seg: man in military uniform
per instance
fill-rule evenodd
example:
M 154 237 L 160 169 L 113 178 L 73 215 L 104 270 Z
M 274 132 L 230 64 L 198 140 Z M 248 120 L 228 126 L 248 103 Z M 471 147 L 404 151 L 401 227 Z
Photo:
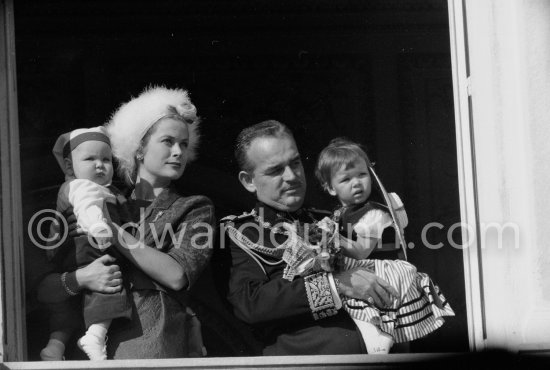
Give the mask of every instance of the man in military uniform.
M 240 168 L 239 179 L 245 189 L 255 194 L 258 202 L 251 212 L 226 218 L 224 226 L 231 248 L 232 262 L 228 297 L 238 318 L 253 326 L 263 343 L 263 355 L 357 354 L 366 352 L 360 333 L 351 318 L 341 308 L 340 294 L 353 298 L 374 300 L 375 304 L 380 307 L 391 304 L 392 294 L 397 294 L 389 284 L 363 268 L 359 268 L 335 274 L 323 272 L 289 279 L 285 278 L 287 264 L 282 258 L 290 238 L 288 229 L 282 227 L 283 223 L 301 226 L 315 221 L 327 215 L 314 210 L 302 208 L 306 187 L 304 171 L 298 150 L 291 132 L 287 127 L 276 121 L 266 121 L 243 130 L 238 136 L 235 154 Z

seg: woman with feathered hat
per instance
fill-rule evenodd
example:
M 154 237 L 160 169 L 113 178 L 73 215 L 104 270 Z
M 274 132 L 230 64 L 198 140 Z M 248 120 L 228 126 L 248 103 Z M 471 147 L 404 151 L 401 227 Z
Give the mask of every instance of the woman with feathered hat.
M 160 87 L 152 87 L 144 90 L 139 96 L 120 106 L 106 126 L 111 142 L 114 157 L 118 160 L 120 174 L 133 189 L 127 203 L 131 224 L 121 225 L 111 224 L 115 234 L 113 245 L 129 262 L 122 267 L 125 283 L 128 287 L 134 303 L 134 316 L 129 323 L 112 324 L 107 345 L 108 357 L 118 359 L 143 358 L 165 358 L 184 357 L 188 354 L 185 347 L 187 324 L 191 311 L 185 308 L 185 291 L 191 287 L 209 260 L 212 251 L 214 216 L 214 208 L 210 200 L 203 196 L 184 197 L 178 194 L 171 182 L 182 177 L 186 164 L 195 158 L 199 138 L 198 129 L 199 120 L 195 107 L 191 102 L 185 90 Z M 90 288 L 85 284 L 81 284 L 76 275 L 72 280 L 66 279 L 63 283 L 73 290 Z

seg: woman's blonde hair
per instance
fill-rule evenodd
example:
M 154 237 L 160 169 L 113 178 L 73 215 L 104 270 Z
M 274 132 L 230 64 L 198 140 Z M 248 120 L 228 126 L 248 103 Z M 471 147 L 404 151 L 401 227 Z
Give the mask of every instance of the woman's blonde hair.
M 163 86 L 152 86 L 145 89 L 140 95 L 121 105 L 111 117 L 106 126 L 111 142 L 113 154 L 118 159 L 118 173 L 130 186 L 135 182 L 137 170 L 137 161 L 136 156 L 139 150 L 147 144 L 148 132 L 160 121 L 165 118 L 177 119 L 188 125 L 189 134 L 189 145 L 187 151 L 188 162 L 195 159 L 200 137 L 198 128 L 200 119 L 197 115 L 196 107 L 191 102 L 187 91 L 182 89 L 169 89 Z

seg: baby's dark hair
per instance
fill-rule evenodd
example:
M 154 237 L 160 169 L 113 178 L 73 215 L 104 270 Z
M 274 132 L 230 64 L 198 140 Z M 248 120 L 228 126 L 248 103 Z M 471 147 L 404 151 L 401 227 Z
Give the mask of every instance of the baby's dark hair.
M 319 155 L 316 166 L 315 175 L 319 181 L 323 189 L 327 190 L 329 186 L 331 179 L 335 172 L 343 166 L 346 166 L 358 159 L 364 159 L 368 167 L 373 166 L 367 155 L 363 146 L 344 137 L 340 137 L 332 140 L 327 147 L 324 148 Z

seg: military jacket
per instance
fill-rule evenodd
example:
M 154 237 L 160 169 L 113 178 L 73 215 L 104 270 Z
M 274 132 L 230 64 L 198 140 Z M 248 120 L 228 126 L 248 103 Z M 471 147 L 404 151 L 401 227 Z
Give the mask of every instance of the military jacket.
M 280 226 L 282 222 L 306 224 L 330 215 L 330 213 L 304 208 L 292 213 L 280 212 L 262 203 L 258 203 L 252 211 L 239 216 L 230 216 L 223 219 L 222 228 L 226 235 L 225 241 L 230 246 L 232 261 L 228 297 L 238 318 L 253 326 L 264 346 L 263 355 L 357 354 L 366 352 L 359 332 L 351 318 L 342 310 L 337 310 L 325 272 L 302 277 L 298 276 L 291 281 L 282 278 L 286 264 L 281 258 L 288 237 Z

